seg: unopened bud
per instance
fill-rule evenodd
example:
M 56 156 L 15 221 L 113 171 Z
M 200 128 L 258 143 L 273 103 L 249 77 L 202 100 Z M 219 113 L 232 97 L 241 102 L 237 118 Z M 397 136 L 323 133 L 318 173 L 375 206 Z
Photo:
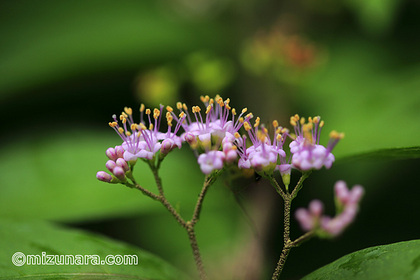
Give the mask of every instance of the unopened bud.
M 112 148 L 108 148 L 106 151 L 106 154 L 109 159 L 115 161 L 118 157 L 116 152 L 114 148 L 110 147 Z
M 196 144 L 197 141 L 196 136 L 191 133 L 186 133 L 185 136 L 185 140 L 188 144 L 192 145 Z
M 163 140 L 161 147 L 161 153 L 166 154 L 167 154 L 172 150 L 174 146 L 174 142 L 173 140 L 168 138 L 168 139 Z
M 98 173 L 97 171 L 96 177 L 99 181 L 106 182 L 110 183 L 112 180 L 112 176 L 104 171 L 99 171 Z
M 126 161 L 122 158 L 118 158 L 116 161 L 116 165 L 123 168 L 123 169 L 126 173 L 129 169 L 129 167 Z
M 107 164 L 105 165 L 107 169 L 111 172 L 113 172 L 114 169 L 117 165 L 116 164 L 113 160 L 109 160 L 105 163 Z
M 117 166 L 113 169 L 113 173 L 115 177 L 121 181 L 126 181 L 126 179 L 125 172 L 123 168 L 119 166 Z
M 123 158 L 124 152 L 124 150 L 122 146 L 116 146 L 115 148 L 116 154 L 118 158 Z

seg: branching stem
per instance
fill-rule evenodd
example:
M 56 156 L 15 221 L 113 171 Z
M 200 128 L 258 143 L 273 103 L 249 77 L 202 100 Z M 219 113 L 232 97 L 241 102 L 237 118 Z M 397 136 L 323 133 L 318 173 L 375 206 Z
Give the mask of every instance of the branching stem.
M 276 189 L 283 199 L 284 203 L 284 219 L 283 248 L 281 253 L 276 267 L 274 272 L 272 276 L 272 280 L 278 280 L 291 249 L 298 246 L 303 242 L 309 239 L 314 235 L 313 231 L 308 232 L 293 241 L 290 238 L 290 227 L 291 205 L 292 201 L 297 195 L 300 190 L 303 186 L 304 180 L 310 175 L 311 171 L 303 173 L 301 177 L 296 186 L 290 194 L 287 190 L 283 191 L 278 183 L 273 176 L 269 178 L 271 183 Z
M 165 196 L 162 185 L 162 181 L 158 172 L 158 167 L 149 162 L 149 165 L 153 173 L 159 194 L 156 194 L 144 188 L 135 181 L 133 177 L 130 178 L 133 183 L 125 182 L 126 186 L 140 190 L 145 195 L 152 199 L 160 202 L 172 215 L 181 226 L 186 229 L 192 250 L 196 266 L 201 280 L 205 280 L 207 279 L 198 245 L 194 228 L 199 219 L 204 199 L 207 192 L 210 187 L 215 181 L 221 172 L 221 170 L 216 171 L 210 175 L 206 176 L 203 185 L 202 189 L 198 197 L 192 217 L 191 221 L 185 221 L 168 200 Z

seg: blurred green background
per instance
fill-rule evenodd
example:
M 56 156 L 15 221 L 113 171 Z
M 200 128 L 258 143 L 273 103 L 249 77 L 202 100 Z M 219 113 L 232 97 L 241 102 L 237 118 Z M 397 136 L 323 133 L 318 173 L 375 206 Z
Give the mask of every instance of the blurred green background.
M 194 270 L 186 234 L 159 204 L 121 186 L 102 184 L 95 179 L 96 172 L 105 168 L 105 150 L 120 143 L 120 138 L 107 126 L 112 114 L 120 112 L 125 105 L 138 109 L 140 102 L 152 107 L 159 104 L 172 105 L 178 100 L 198 106 L 200 95 L 219 95 L 231 98 L 233 108 L 246 107 L 266 123 L 276 119 L 287 127 L 290 115 L 297 113 L 303 116 L 321 115 L 326 124 L 322 142 L 327 143 L 329 130 L 345 131 L 346 136 L 334 150 L 338 162 L 331 169 L 313 173 L 294 206 L 306 206 L 311 199 L 318 198 L 326 202 L 327 211 L 333 212 L 333 183 L 342 178 L 350 184 L 361 184 L 367 189 L 358 221 L 337 240 L 312 240 L 291 253 L 284 272 L 285 279 L 297 279 L 347 253 L 371 246 L 420 238 L 420 225 L 415 217 L 420 213 L 418 176 L 420 136 L 420 5 L 415 0 L 362 0 L 236 1 L 232 0 L 88 1 L 0 1 L 0 110 L 3 120 L 0 142 L 0 216 L 5 218 L 47 220 L 100 233 L 150 251 L 187 272 Z M 197 230 L 205 264 L 212 279 L 268 279 L 276 262 L 282 245 L 281 204 L 274 191 L 264 180 L 256 181 L 252 178 L 234 181 L 229 188 L 225 177 L 209 192 Z M 165 189 L 171 202 L 189 218 L 203 179 L 192 153 L 185 147 L 165 160 L 161 172 Z M 153 178 L 146 165 L 138 164 L 136 174 L 142 184 L 154 190 Z M 297 237 L 301 230 L 293 223 L 292 236 Z M 403 147 L 415 147 L 407 150 L 385 150 Z

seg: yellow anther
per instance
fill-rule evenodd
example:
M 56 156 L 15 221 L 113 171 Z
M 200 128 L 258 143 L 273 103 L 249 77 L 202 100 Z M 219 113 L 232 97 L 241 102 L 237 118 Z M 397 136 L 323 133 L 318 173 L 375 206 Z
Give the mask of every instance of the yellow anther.
M 139 124 L 141 130 L 146 130 L 147 129 L 145 125 L 142 123 Z
M 124 118 L 128 118 L 128 115 L 124 112 L 121 113 L 121 114 Z
M 225 104 L 225 107 L 229 110 L 231 110 L 231 106 L 230 108 L 229 104 Z
M 312 117 L 308 117 L 308 122 L 310 123 L 314 122 L 313 121 Z
M 228 98 L 225 100 L 225 104 L 229 104 L 230 102 L 230 98 Z
M 131 132 L 127 131 L 125 133 L 126 136 L 131 136 Z
M 252 113 L 248 113 L 245 117 L 246 118 L 253 118 L 253 114 Z
M 317 116 L 313 118 L 313 121 L 315 124 L 319 123 L 321 118 L 318 116 Z
M 141 103 L 139 111 L 142 112 L 145 110 L 145 106 L 146 105 L 142 104 Z
M 151 113 L 151 110 L 150 109 L 146 109 L 145 113 L 148 115 L 152 114 Z
M 237 132 L 236 131 L 234 135 L 236 139 L 237 137 L 237 139 L 241 137 L 239 133 Z
M 176 103 L 177 109 L 181 110 L 182 108 L 182 103 L 180 102 L 178 102 Z
M 268 132 L 267 128 L 263 127 L 262 126 L 262 131 L 264 134 L 268 134 Z
M 183 118 L 185 114 L 186 113 L 182 112 L 179 114 L 179 118 Z
M 250 126 L 249 122 L 245 122 L 243 125 L 245 130 L 248 131 L 251 129 L 251 124 Z
M 206 110 L 206 114 L 207 114 L 211 111 L 212 107 L 212 105 L 208 105 Z
M 134 123 L 132 124 L 131 125 L 131 130 L 136 130 L 138 126 L 138 125 Z
M 124 119 L 123 117 L 122 122 L 124 125 L 127 121 L 127 119 L 125 118 Z
M 211 105 L 214 104 L 214 99 L 212 97 L 209 101 L 210 106 Z
M 149 130 L 153 130 L 154 126 L 151 122 L 149 125 Z
M 267 134 L 263 133 L 261 130 L 257 132 L 257 138 L 262 142 L 264 142 L 266 139 L 266 135 Z
M 324 121 L 322 120 L 319 125 L 319 127 L 323 127 L 324 125 Z
M 124 107 L 124 110 L 126 114 L 131 115 L 132 115 L 132 108 L 126 107 Z
M 237 146 L 234 145 L 230 148 L 233 150 L 237 150 Z
M 302 117 L 300 120 L 300 123 L 301 125 L 305 124 L 305 118 Z
M 199 106 L 195 106 L 195 110 L 198 114 L 199 113 L 201 112 L 201 108 Z
M 275 119 L 272 123 L 273 127 L 276 128 L 279 126 L 277 119 L 276 121 Z
M 260 123 L 260 119 L 258 116 L 255 121 L 254 127 L 258 127 Z
M 173 112 L 173 108 L 171 106 L 167 106 L 166 109 L 168 112 Z
M 232 108 L 232 115 L 236 115 L 236 109 L 234 108 Z
M 205 100 L 205 97 L 204 96 L 200 96 L 201 103 L 202 101 L 204 104 Z
M 241 123 L 245 122 L 244 121 L 244 118 L 242 116 L 241 119 L 240 117 L 238 121 Z
M 330 135 L 330 138 L 336 139 L 340 139 L 344 138 L 344 133 L 338 133 L 337 131 L 333 130 L 332 132 L 331 130 L 329 137 Z
M 160 115 L 160 110 L 156 108 L 154 110 L 154 114 L 153 116 L 156 120 Z
M 116 122 L 109 122 L 109 126 L 111 127 L 115 127 L 119 124 Z
M 182 105 L 182 107 L 186 112 L 188 109 L 188 108 L 184 102 Z
M 282 134 L 287 133 L 290 131 L 286 128 L 282 128 L 281 132 Z
M 281 133 L 282 129 L 282 127 L 278 127 L 275 132 L 275 134 L 277 134 Z
M 248 109 L 247 108 L 243 108 L 242 110 L 242 114 L 245 114 L 243 113 L 247 112 Z
M 281 141 L 282 139 L 282 135 L 281 134 L 277 134 L 276 139 L 278 140 L 276 141 Z
M 122 133 L 120 134 L 124 133 L 124 129 L 121 127 L 118 128 L 119 133 Z

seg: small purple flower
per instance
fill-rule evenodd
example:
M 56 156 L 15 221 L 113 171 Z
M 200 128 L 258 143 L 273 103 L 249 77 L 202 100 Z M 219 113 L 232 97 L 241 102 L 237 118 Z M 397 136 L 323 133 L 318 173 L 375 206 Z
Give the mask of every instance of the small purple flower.
M 358 211 L 360 201 L 363 195 L 364 191 L 362 187 L 358 185 L 354 186 L 350 192 L 348 189 L 344 181 L 338 181 L 335 185 L 335 196 L 337 212 L 336 216 L 332 218 L 328 216 L 322 215 L 323 209 L 322 203 L 317 200 L 312 201 L 309 206 L 309 210 L 302 208 L 298 209 L 295 214 L 296 219 L 298 220 L 303 230 L 308 231 L 313 230 L 317 230 L 318 235 L 322 237 L 333 237 L 339 235 L 349 224 L 353 222 Z
M 260 119 L 257 118 L 254 125 L 254 129 L 253 130 L 249 121 L 244 122 L 244 128 L 248 133 L 249 138 L 253 144 L 249 147 L 247 149 L 245 145 L 246 139 L 245 135 L 241 138 L 236 135 L 238 145 L 242 148 L 238 149 L 240 157 L 238 164 L 239 168 L 247 168 L 251 167 L 258 171 L 263 171 L 267 173 L 272 173 L 276 167 L 278 158 L 286 157 L 286 155 L 282 147 L 284 143 L 287 130 L 280 127 L 279 128 L 277 120 L 273 122 L 274 130 L 274 136 L 272 141 L 268 135 L 268 131 L 264 126 L 259 129 Z
M 301 118 L 297 115 L 291 117 L 290 123 L 294 126 L 296 137 L 289 145 L 292 156 L 292 165 L 296 168 L 304 171 L 312 169 L 320 169 L 324 166 L 328 169 L 330 168 L 335 160 L 334 156 L 331 152 L 334 147 L 338 142 L 338 141 L 344 137 L 344 134 L 333 131 L 330 134 L 330 140 L 327 147 L 319 145 L 321 131 L 324 123 L 319 116 L 312 118 L 308 118 L 308 123 L 306 123 L 304 118 Z
M 198 162 L 200 166 L 201 171 L 205 174 L 209 174 L 214 170 L 218 170 L 223 168 L 224 161 L 225 157 L 224 153 L 221 151 L 215 151 L 213 150 L 206 153 L 201 154 L 198 158 Z
M 176 135 L 185 118 L 182 113 L 177 120 L 177 124 L 174 130 L 172 130 L 172 123 L 173 119 L 172 114 L 172 108 L 168 106 L 166 117 L 168 125 L 168 130 L 165 132 L 159 132 L 163 107 L 161 104 L 160 109 L 153 109 L 153 115 L 151 118 L 152 111 L 149 109 L 145 109 L 143 103 L 140 109 L 141 117 L 139 123 L 135 123 L 132 116 L 132 109 L 126 107 L 120 116 L 121 127 L 115 114 L 113 117 L 114 121 L 109 123 L 109 124 L 117 133 L 123 141 L 122 145 L 114 148 L 116 149 L 107 151 L 107 155 L 108 155 L 114 158 L 115 154 L 119 157 L 123 157 L 126 162 L 134 162 L 139 158 L 150 160 L 154 158 L 155 154 L 161 150 L 162 142 L 168 139 L 165 143 L 165 148 L 163 152 L 167 153 L 175 147 L 181 148 L 182 142 L 180 137 Z M 144 118 L 144 114 L 146 115 L 149 124 L 147 128 Z

